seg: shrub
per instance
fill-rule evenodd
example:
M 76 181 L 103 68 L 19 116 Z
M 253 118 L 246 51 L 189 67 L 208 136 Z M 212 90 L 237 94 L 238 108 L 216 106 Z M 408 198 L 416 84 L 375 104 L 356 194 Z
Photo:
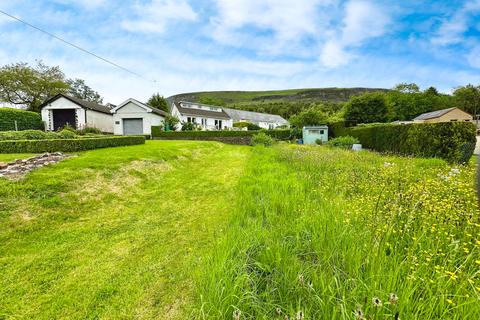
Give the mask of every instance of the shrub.
M 353 144 L 356 144 L 360 142 L 357 138 L 350 136 L 343 136 L 341 137 L 333 138 L 327 142 L 327 145 L 334 147 L 337 147 L 345 149 L 352 149 Z
M 69 131 L 74 133 L 75 135 L 77 132 L 77 130 L 68 124 L 67 124 L 59 131 Z
M 92 134 L 99 135 L 103 134 L 101 130 L 97 128 L 91 127 L 86 127 L 80 130 L 77 130 L 77 134 L 82 135 Z
M 269 146 L 273 145 L 275 141 L 272 137 L 268 135 L 264 132 L 261 132 L 252 136 L 251 145 L 255 146 L 258 145 Z
M 15 120 L 17 123 L 17 130 L 44 130 L 44 124 L 41 118 L 40 114 L 33 112 L 15 109 L 9 108 L 0 108 L 0 131 L 6 131 L 15 130 Z
M 32 140 L 53 139 L 58 139 L 58 135 L 55 133 L 51 133 L 51 134 L 38 130 L 26 130 L 22 131 L 6 131 L 0 132 L 0 140 Z
M 57 133 L 61 139 L 73 139 L 77 138 L 77 136 L 76 132 L 74 132 L 68 129 L 63 129 Z
M 472 155 L 475 147 L 476 139 L 476 132 L 475 127 L 472 123 L 460 122 L 448 122 L 446 123 L 395 125 L 388 124 L 381 126 L 370 126 L 350 128 L 346 129 L 348 135 L 358 138 L 364 147 L 377 151 L 404 155 L 424 157 L 436 157 L 444 159 L 450 162 L 462 163 L 468 161 Z
M 261 128 L 261 127 L 253 123 L 248 123 L 247 128 L 249 131 L 253 131 L 260 130 Z
M 84 139 L 68 139 L 46 140 L 24 140 L 0 141 L 0 153 L 30 153 L 53 152 L 59 151 L 66 152 L 71 152 L 87 150 L 101 148 L 132 145 L 143 144 L 145 143 L 145 137 L 141 136 L 109 136 L 107 137 Z
M 196 123 L 190 122 L 183 122 L 181 128 L 182 131 L 194 131 L 198 130 L 198 125 Z
M 241 122 L 237 122 L 233 124 L 233 127 L 240 128 L 248 128 L 248 125 L 251 123 L 244 121 L 239 121 Z
M 315 142 L 317 145 L 323 145 L 323 140 L 321 139 L 316 139 Z

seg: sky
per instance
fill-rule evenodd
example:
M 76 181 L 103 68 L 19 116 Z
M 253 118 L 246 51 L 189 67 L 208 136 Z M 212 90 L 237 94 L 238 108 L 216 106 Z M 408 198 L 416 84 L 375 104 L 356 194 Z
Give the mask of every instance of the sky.
M 68 78 L 81 78 L 104 97 L 104 101 L 117 104 L 131 97 L 144 101 L 153 93 L 158 92 L 164 96 L 193 91 L 246 90 L 334 87 L 375 87 L 390 88 L 401 82 L 415 82 L 422 88 L 433 86 L 448 94 L 455 87 L 469 83 L 480 84 L 480 0 L 466 1 L 380 1 L 358 0 L 337 1 L 333 0 L 150 0 L 146 1 L 88 0 L 0 0 L 0 9 L 63 38 L 141 75 L 141 78 L 114 67 L 7 17 L 0 15 L 0 65 L 18 62 L 34 63 L 38 59 L 49 65 L 60 66 Z

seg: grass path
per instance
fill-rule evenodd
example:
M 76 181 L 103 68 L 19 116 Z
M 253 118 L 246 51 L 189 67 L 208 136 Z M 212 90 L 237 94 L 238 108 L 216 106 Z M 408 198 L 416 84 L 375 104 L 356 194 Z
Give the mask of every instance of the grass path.
M 202 267 L 202 252 L 212 246 L 216 238 L 222 235 L 234 203 L 234 186 L 242 173 L 250 149 L 210 143 L 152 141 L 142 146 L 91 151 L 52 167 L 36 171 L 20 182 L 0 181 L 0 269 L 0 317 L 23 319 L 81 318 L 85 319 L 152 318 L 170 319 L 185 318 L 185 308 L 192 299 L 193 287 L 190 276 Z

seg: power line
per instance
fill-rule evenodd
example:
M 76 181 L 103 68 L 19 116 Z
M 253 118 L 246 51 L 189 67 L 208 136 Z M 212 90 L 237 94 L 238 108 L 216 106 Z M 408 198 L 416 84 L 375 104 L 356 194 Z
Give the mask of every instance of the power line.
M 0 13 L 26 25 L 60 41 L 85 53 L 90 55 L 102 61 L 122 70 L 150 82 L 156 83 L 156 80 L 149 79 L 145 77 L 134 71 L 128 69 L 118 64 L 100 56 L 79 46 L 64 39 L 56 35 L 49 32 L 21 19 L 14 16 L 0 9 Z

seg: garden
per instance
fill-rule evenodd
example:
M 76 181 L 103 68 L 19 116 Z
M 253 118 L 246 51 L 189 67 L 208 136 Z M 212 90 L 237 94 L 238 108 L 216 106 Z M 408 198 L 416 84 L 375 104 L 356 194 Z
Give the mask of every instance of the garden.
M 444 160 L 389 156 L 368 152 L 355 152 L 327 146 L 308 147 L 282 143 L 271 146 L 248 147 L 196 141 L 148 141 L 143 145 L 85 151 L 54 165 L 35 170 L 19 181 L 0 180 L 0 265 L 0 317 L 22 319 L 83 318 L 254 319 L 474 319 L 480 318 L 480 225 L 474 180 L 476 167 L 473 159 L 466 165 L 450 164 Z M 12 160 L 12 155 L 0 155 L 0 161 Z

